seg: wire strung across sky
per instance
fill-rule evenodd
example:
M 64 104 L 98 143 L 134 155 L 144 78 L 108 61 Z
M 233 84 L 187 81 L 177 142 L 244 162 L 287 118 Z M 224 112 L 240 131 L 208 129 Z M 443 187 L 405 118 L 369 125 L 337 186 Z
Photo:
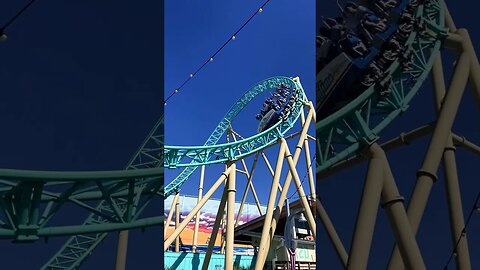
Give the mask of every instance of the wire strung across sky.
M 300 187 L 303 187 L 303 184 L 307 176 L 309 171 L 316 160 L 316 153 L 315 153 L 311 162 L 310 163 L 309 167 L 308 167 L 306 172 L 301 182 Z M 291 200 L 294 195 L 299 191 L 299 187 L 297 187 L 294 193 L 287 198 L 289 200 Z M 297 197 L 300 198 L 300 196 Z M 296 196 L 295 198 L 297 198 Z
M 36 0 L 32 0 L 28 3 L 18 12 L 8 21 L 2 26 L 0 28 L 0 35 L 3 35 L 5 32 L 6 28 L 10 26 L 16 19 L 32 5 Z
M 261 13 L 270 0 L 266 0 L 255 12 L 254 14 L 249 17 L 249 19 L 244 22 L 241 27 L 228 38 L 219 49 L 218 49 L 193 73 L 190 73 L 189 77 L 177 88 L 164 100 L 164 106 L 168 105 L 167 104 L 168 99 L 169 100 L 176 94 L 198 73 L 209 63 L 213 61 L 216 56 L 227 44 L 236 39 L 236 37 L 239 33 L 257 14 Z
M 461 232 L 461 233 L 456 242 L 455 248 L 453 250 L 448 260 L 443 269 L 446 270 L 447 270 L 450 263 L 452 259 L 456 254 L 458 247 L 459 244 L 462 238 L 466 236 L 466 230 L 473 215 L 476 211 L 479 211 L 480 205 L 479 206 L 480 198 L 480 191 L 479 191 L 476 197 L 476 199 L 473 205 L 466 222 L 464 227 Z

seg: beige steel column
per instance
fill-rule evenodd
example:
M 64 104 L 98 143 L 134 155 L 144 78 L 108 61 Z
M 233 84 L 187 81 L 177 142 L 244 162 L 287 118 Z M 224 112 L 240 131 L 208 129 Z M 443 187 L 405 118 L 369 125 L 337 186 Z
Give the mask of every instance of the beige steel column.
M 315 220 L 312 213 L 311 208 L 307 199 L 306 195 L 304 191 L 294 163 L 292 159 L 292 156 L 289 150 L 286 142 L 284 138 L 281 138 L 282 142 L 285 146 L 285 157 L 289 166 L 290 172 L 290 173 L 293 177 L 300 199 L 301 203 L 305 210 L 306 218 L 313 235 L 314 239 L 316 239 L 316 225 Z
M 165 241 L 164 246 L 164 251 L 166 251 L 168 247 L 174 240 L 185 228 L 192 219 L 199 211 L 210 198 L 212 195 L 225 180 L 228 176 L 228 175 L 231 171 L 231 167 L 229 167 L 217 180 L 211 188 L 210 188 L 202 199 L 191 211 L 185 218 L 179 226 Z
M 383 160 L 379 154 L 380 148 L 376 142 L 368 148 L 369 153 L 371 156 L 368 168 L 368 171 L 364 186 L 356 223 L 347 266 L 347 270 L 363 270 L 367 269 L 368 260 L 371 246 L 380 199 L 384 176 L 384 164 Z
M 226 243 L 225 266 L 225 270 L 233 270 L 233 259 L 234 241 L 235 209 L 235 195 L 236 191 L 235 187 L 236 175 L 236 165 L 234 161 L 230 165 L 232 168 L 232 170 L 228 177 L 228 186 L 227 192 L 228 194 L 227 214 L 227 220 Z
M 244 191 L 241 202 L 240 206 L 235 223 L 235 227 L 237 226 L 240 219 L 247 196 L 248 192 L 249 185 L 252 181 L 253 174 L 256 167 L 256 165 L 258 161 L 258 157 L 259 153 L 256 153 L 251 170 L 249 174 L 248 175 L 247 184 Z M 261 209 L 259 205 L 258 206 L 259 214 L 262 215 Z
M 175 229 L 177 229 L 179 225 L 180 221 L 180 204 L 178 199 L 177 202 L 175 206 Z M 175 239 L 175 252 L 179 252 L 180 236 L 178 235 Z
M 280 145 L 280 149 L 278 154 L 277 161 L 272 184 L 268 202 L 267 207 L 267 211 L 265 215 L 263 228 L 257 256 L 257 260 L 255 266 L 255 270 L 262 270 L 268 253 L 268 242 L 271 236 L 273 238 L 274 231 L 271 230 L 271 225 L 277 192 L 277 188 L 279 181 L 281 173 L 283 162 L 285 150 L 285 144 L 281 143 Z
M 127 253 L 128 241 L 128 230 L 124 230 L 119 232 L 118 237 L 117 250 L 117 254 L 115 266 L 115 270 L 125 270 L 126 266 Z
M 413 231 L 416 235 L 432 187 L 437 178 L 436 173 L 443 155 L 445 144 L 451 133 L 451 129 L 468 79 L 468 74 L 470 66 L 470 54 L 462 53 L 457 63 L 449 90 L 446 96 L 437 121 L 422 167 L 417 173 L 417 181 L 410 200 L 407 212 Z M 392 255 L 390 265 L 388 269 L 402 269 L 402 262 L 398 250 L 396 246 Z
M 449 136 L 447 140 L 443 157 L 445 180 L 445 185 L 449 214 L 451 231 L 452 243 L 452 247 L 456 249 L 457 256 L 455 256 L 456 264 L 457 269 L 466 270 L 472 269 L 471 268 L 470 258 L 466 234 L 462 234 L 463 230 L 465 226 L 461 196 L 455 157 L 455 148 L 453 144 L 452 136 Z M 434 93 L 437 113 L 441 106 L 441 102 L 445 96 L 446 90 L 441 55 L 435 61 L 433 69 Z M 457 240 L 460 239 L 460 240 L 457 247 Z
M 316 190 L 315 179 L 313 175 L 313 171 L 311 158 L 308 138 L 306 138 L 304 142 L 306 164 L 308 175 L 310 187 L 310 193 L 313 200 L 316 200 Z M 304 112 L 302 109 L 301 113 L 301 117 L 302 125 L 306 124 L 305 123 L 305 119 Z
M 277 226 L 280 215 L 282 211 L 291 182 L 292 178 L 292 174 L 289 172 L 285 180 L 280 197 L 279 198 L 276 209 L 275 208 L 273 219 L 271 224 L 271 228 L 272 232 L 271 239 L 269 239 L 268 244 L 270 244 L 270 240 L 272 239 Z M 295 167 L 300 156 L 301 151 L 303 147 L 303 143 L 307 135 L 308 130 L 313 117 L 315 112 L 315 110 L 309 102 L 309 112 L 307 118 L 303 127 L 293 155 L 293 162 Z
M 221 221 L 224 213 L 225 207 L 227 200 L 227 187 L 225 187 L 223 193 L 217 213 L 214 225 L 212 231 L 209 243 L 208 242 L 207 252 L 206 252 L 204 261 L 202 266 L 202 270 L 207 270 L 210 262 L 211 257 L 218 233 Z
M 175 207 L 176 204 L 179 197 L 179 193 L 176 193 L 173 200 L 172 199 L 172 204 L 170 208 L 169 214 L 168 214 L 166 222 L 164 228 L 164 237 L 166 236 L 168 228 L 170 227 L 170 223 L 172 219 Z
M 415 235 L 411 229 L 407 214 L 403 203 L 404 199 L 400 194 L 396 185 L 395 180 L 387 159 L 385 154 L 382 150 L 380 153 L 384 162 L 384 179 L 382 191 L 382 206 L 386 213 L 391 225 L 395 240 L 398 245 L 401 256 L 407 269 L 412 269 L 419 270 L 426 269 L 425 264 L 416 240 Z
M 193 253 L 196 253 L 198 237 L 199 222 L 200 216 L 200 211 L 195 217 L 195 222 L 193 239 L 192 250 Z M 203 193 L 204 174 L 205 172 L 205 165 L 201 165 L 200 179 L 198 191 L 198 194 L 197 203 L 199 203 L 202 197 Z
M 280 215 L 282 211 L 291 182 L 292 178 L 292 175 L 289 171 L 286 178 L 282 189 L 281 194 L 277 203 L 277 205 L 273 213 L 273 217 L 271 223 L 271 229 L 270 227 L 271 233 L 269 239 L 266 240 L 266 250 L 268 250 L 270 246 L 270 243 L 273 238 Z M 302 150 L 304 141 L 307 136 L 307 133 L 311 122 L 314 115 L 315 111 L 310 101 L 309 106 L 309 112 L 306 120 L 299 137 L 293 157 L 294 166 L 296 166 Z M 264 261 L 260 263 L 263 268 Z

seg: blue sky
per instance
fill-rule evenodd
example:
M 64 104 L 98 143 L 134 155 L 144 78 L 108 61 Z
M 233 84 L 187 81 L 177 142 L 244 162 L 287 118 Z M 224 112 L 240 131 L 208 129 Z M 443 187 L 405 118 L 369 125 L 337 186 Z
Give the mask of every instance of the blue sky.
M 0 122 L 3 128 L 0 137 L 0 168 L 8 168 L 50 170 L 122 170 L 162 113 L 163 87 L 163 61 L 162 57 L 163 39 L 161 27 L 163 14 L 161 1 L 145 0 L 140 4 L 130 0 L 108 1 L 66 1 L 54 0 L 50 1 L 37 1 L 13 24 L 7 29 L 8 41 L 0 44 L 0 83 L 2 91 L 0 102 Z M 65 243 L 66 237 L 49 238 L 48 244 L 43 239 L 33 244 L 13 244 L 7 240 L 0 241 L 0 251 L 2 255 L 2 269 L 38 269 Z M 143 234 L 140 230 L 131 231 L 127 268 L 153 269 L 161 265 L 160 257 L 162 242 L 162 231 L 160 227 L 147 229 Z M 112 269 L 115 261 L 116 233 L 110 235 L 83 265 L 85 269 Z M 4 23 L 29 1 L 2 1 L 0 5 L 0 24 Z M 62 220 L 84 219 L 84 213 L 65 211 Z M 153 202 L 149 211 L 151 216 L 160 214 L 161 202 Z
M 280 0 L 269 2 L 263 10 L 220 53 L 177 94 L 173 96 L 165 108 L 165 136 L 167 145 L 202 145 L 230 107 L 250 88 L 260 81 L 273 76 L 300 77 L 302 84 L 310 99 L 314 101 L 315 67 L 315 26 L 314 1 L 290 1 Z M 181 83 L 219 48 L 263 3 L 259 1 L 238 2 L 230 1 L 204 1 L 200 2 L 182 1 L 171 1 L 166 3 L 165 50 L 165 97 L 171 94 Z M 258 124 L 255 115 L 261 108 L 263 97 L 256 99 L 245 108 L 233 124 L 233 128 L 245 137 L 255 135 Z M 255 173 L 254 183 L 262 203 L 267 203 L 271 178 L 261 178 L 267 176 L 266 166 L 260 162 Z M 193 195 L 197 194 L 199 174 L 199 169 L 183 187 L 181 193 Z M 225 165 L 215 165 L 207 168 L 206 189 L 218 176 Z M 241 200 L 246 178 L 238 175 L 237 200 Z M 180 171 L 166 170 L 166 183 L 170 182 Z M 300 178 L 306 174 L 305 161 L 301 159 L 299 169 Z M 267 151 L 270 162 L 274 165 L 276 158 L 275 150 Z M 249 167 L 252 163 L 252 157 L 246 161 Z M 213 196 L 218 198 L 222 195 L 218 192 Z M 220 142 L 226 142 L 223 137 Z M 248 200 L 253 201 L 251 195 Z

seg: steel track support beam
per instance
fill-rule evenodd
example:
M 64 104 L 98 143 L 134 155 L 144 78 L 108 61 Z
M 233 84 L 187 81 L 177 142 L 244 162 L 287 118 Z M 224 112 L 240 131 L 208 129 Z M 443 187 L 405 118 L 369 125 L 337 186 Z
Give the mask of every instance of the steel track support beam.
M 274 170 L 273 170 L 269 161 L 264 152 L 262 151 L 261 153 L 262 157 L 266 164 L 273 178 L 274 174 Z M 279 182 L 278 184 L 278 188 L 279 192 L 282 192 L 282 188 Z
M 348 254 L 340 238 L 337 233 L 333 224 L 329 216 L 319 198 L 316 198 L 316 209 L 317 213 L 326 232 L 338 256 L 343 267 L 346 268 L 348 260 Z
M 227 220 L 226 224 L 227 228 L 226 233 L 226 240 L 225 249 L 226 247 L 225 256 L 225 270 L 233 270 L 233 261 L 234 241 L 235 209 L 235 196 L 236 190 L 235 186 L 236 176 L 236 165 L 233 161 L 229 166 L 229 168 L 232 168 L 231 172 L 228 176 L 227 185 L 227 193 L 228 197 L 227 212 Z
M 199 222 L 200 214 L 196 214 L 195 218 L 194 235 L 193 234 L 192 252 L 195 253 L 196 253 L 198 237 Z M 199 184 L 198 193 L 197 203 L 199 203 L 202 198 L 203 194 L 204 172 L 205 174 L 205 165 L 202 165 L 201 167 L 200 176 L 200 180 Z
M 174 211 L 171 210 L 176 208 L 175 207 L 175 206 L 179 198 L 179 193 L 176 193 L 173 200 L 172 199 L 172 204 L 170 208 L 169 214 L 168 214 L 166 222 L 164 226 L 164 238 L 167 234 L 168 228 L 170 227 L 170 223 L 172 219 Z
M 437 179 L 436 173 L 438 169 L 448 137 L 450 136 L 453 123 L 462 97 L 467 83 L 471 59 L 469 54 L 462 52 L 457 63 L 448 92 L 445 98 L 436 123 L 432 137 L 421 168 L 417 173 L 417 180 L 409 204 L 407 212 L 414 234 L 416 234 L 427 203 L 430 192 L 433 185 Z M 390 270 L 403 269 L 403 266 L 397 245 L 392 253 L 388 269 Z M 461 28 L 458 32 L 462 32 Z
M 250 185 L 250 184 L 252 181 L 253 174 L 255 170 L 257 162 L 258 162 L 258 157 L 259 153 L 256 153 L 250 173 L 248 175 L 247 184 L 243 193 L 243 194 L 240 206 L 235 223 L 235 227 L 237 226 L 240 219 L 247 196 L 248 192 L 248 188 Z M 260 213 L 258 214 L 263 215 L 260 208 L 258 209 Z
M 128 245 L 128 235 L 129 231 L 127 230 L 123 230 L 125 231 L 121 231 L 118 233 L 117 252 L 115 267 L 115 270 L 125 270 L 126 268 L 127 251 Z
M 309 203 L 306 195 L 304 191 L 297 171 L 287 144 L 284 138 L 281 138 L 282 144 L 286 145 L 285 146 L 285 158 L 287 161 L 289 167 L 289 171 L 292 176 L 298 192 L 302 206 L 304 207 L 307 221 L 312 232 L 314 239 L 316 239 L 316 225 L 314 217 Z
M 274 213 L 276 196 L 277 194 L 277 188 L 281 174 L 285 152 L 285 144 L 281 143 L 278 155 L 272 184 L 268 202 L 267 207 L 267 211 L 265 215 L 261 238 L 258 251 L 257 258 L 255 265 L 255 270 L 261 270 L 263 269 L 268 252 L 269 244 L 269 240 L 274 234 L 274 230 L 271 229 L 272 218 Z
M 200 202 L 196 205 L 175 230 L 165 241 L 164 246 L 164 251 L 166 251 L 171 244 L 172 244 L 176 237 L 178 237 L 195 215 L 199 213 L 199 211 L 211 197 L 218 188 L 225 180 L 228 176 L 231 171 L 232 167 L 229 167 L 217 180 L 211 188 L 207 192 Z
M 448 138 L 443 156 L 446 195 L 449 213 L 450 225 L 451 229 L 452 245 L 453 249 L 456 249 L 457 256 L 455 257 L 456 263 L 456 269 L 467 270 L 471 269 L 470 257 L 469 253 L 467 237 L 463 233 L 463 229 L 465 226 L 461 196 L 455 157 L 455 148 L 451 134 Z M 436 111 L 440 110 L 442 101 L 446 94 L 446 90 L 441 55 L 435 61 L 432 72 L 433 77 L 435 105 L 436 105 Z M 457 246 L 457 240 L 460 239 L 460 240 Z
M 245 191 L 243 197 L 244 195 L 245 199 L 248 193 L 248 188 L 250 187 L 255 202 L 260 216 L 263 215 L 261 209 L 260 203 L 256 192 L 252 181 L 252 177 L 253 173 L 258 157 L 258 153 L 257 153 L 254 160 L 254 164 L 250 173 L 249 172 L 246 164 L 245 159 L 242 158 L 241 161 L 245 174 L 247 178 L 247 183 Z M 241 212 L 243 209 L 243 202 L 240 207 L 239 213 L 237 216 L 237 222 L 238 222 Z M 232 129 L 232 136 L 235 142 L 237 142 L 237 140 L 235 134 Z M 239 148 L 238 150 L 237 148 L 238 153 L 242 155 L 242 153 Z
M 180 204 L 178 199 L 175 205 L 175 231 L 178 227 L 180 222 Z M 175 239 L 175 252 L 179 252 L 180 250 L 180 239 L 178 235 Z
M 313 173 L 312 162 L 311 158 L 308 138 L 305 138 L 304 144 L 305 152 L 306 167 L 307 167 L 309 181 L 311 198 L 312 197 L 315 201 L 316 199 L 316 191 L 315 178 L 313 177 Z M 301 120 L 303 126 L 305 123 L 305 117 L 303 109 L 301 112 Z
M 210 238 L 202 267 L 202 270 L 208 270 L 208 268 L 215 244 L 217 238 L 221 220 L 222 220 L 224 213 L 227 200 L 227 187 L 225 187 L 223 193 L 217 213 L 216 217 Z
M 282 190 L 272 217 L 265 216 L 265 222 L 272 224 L 268 227 L 262 229 L 266 230 L 270 230 L 269 238 L 264 240 L 264 235 L 262 231 L 262 241 L 264 241 L 266 246 L 262 249 L 259 248 L 259 253 L 257 256 L 257 262 L 255 265 L 255 270 L 262 270 L 265 263 L 266 253 L 270 247 L 270 241 L 272 241 L 282 210 L 284 204 L 287 197 L 287 193 L 291 183 L 292 179 L 292 175 L 289 171 L 283 185 Z M 312 120 L 313 116 L 316 110 L 310 105 L 308 114 L 299 137 L 293 158 L 294 165 L 296 165 L 301 152 L 303 147 L 303 143 L 307 135 L 308 129 Z M 271 218 L 271 222 L 266 220 Z
M 416 240 L 415 235 L 411 229 L 407 214 L 403 203 L 404 199 L 399 193 L 395 180 L 384 151 L 380 148 L 377 153 L 381 155 L 384 162 L 384 180 L 382 190 L 382 205 L 390 222 L 395 239 L 399 247 L 400 254 L 407 269 L 412 269 L 419 270 L 426 269 L 426 267 Z
M 367 175 L 364 186 L 353 237 L 352 244 L 347 265 L 347 270 L 363 270 L 367 269 L 368 260 L 379 205 L 383 183 L 384 175 L 384 162 L 378 152 L 382 149 L 375 143 L 368 148 L 368 152 L 371 156 L 368 169 Z
M 267 241 L 268 251 L 270 243 L 273 239 L 274 234 L 282 211 L 291 182 L 292 178 L 292 175 L 289 171 L 286 178 L 276 207 L 273 214 L 273 218 L 271 224 L 271 234 Z M 309 102 L 307 103 L 309 110 L 305 123 L 302 128 L 295 150 L 293 157 L 293 163 L 295 167 L 302 151 L 304 141 L 307 136 L 307 133 L 313 118 L 314 118 L 315 112 L 313 105 Z

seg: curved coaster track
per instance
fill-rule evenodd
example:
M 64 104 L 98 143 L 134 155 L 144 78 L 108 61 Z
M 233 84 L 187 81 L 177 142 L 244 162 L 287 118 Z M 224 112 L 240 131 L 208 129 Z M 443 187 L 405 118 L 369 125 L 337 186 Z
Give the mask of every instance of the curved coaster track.
M 102 241 L 108 232 L 164 225 L 163 215 L 148 217 L 141 214 L 156 195 L 165 198 L 178 193 L 182 186 L 199 166 L 221 163 L 227 164 L 228 168 L 215 184 L 217 188 L 224 182 L 234 183 L 235 163 L 248 156 L 257 155 L 265 148 L 275 145 L 280 145 L 278 165 L 282 157 L 287 161 L 290 171 L 284 185 L 277 206 L 273 194 L 279 184 L 279 174 L 273 172 L 272 191 L 267 209 L 264 229 L 275 228 L 277 220 L 275 206 L 281 210 L 292 178 L 306 201 L 295 167 L 302 146 L 307 138 L 308 123 L 316 118 L 313 105 L 307 101 L 299 80 L 286 77 L 274 77 L 261 82 L 244 94 L 230 109 L 203 146 L 163 146 L 163 114 L 137 152 L 123 171 L 80 172 L 49 172 L 0 169 L 0 205 L 2 212 L 0 219 L 0 238 L 13 240 L 17 242 L 32 242 L 42 237 L 71 236 L 61 249 L 41 269 L 77 269 Z M 434 67 L 443 45 L 448 45 L 462 51 L 456 68 L 468 73 L 469 66 L 471 80 L 478 98 L 480 81 L 478 62 L 467 33 L 457 30 L 446 12 L 445 4 L 440 0 L 428 0 L 421 3 L 415 12 L 416 20 L 421 23 L 409 35 L 404 45 L 413 54 L 413 66 L 408 69 L 398 61 L 392 62 L 385 71 L 389 78 L 388 90 L 379 95 L 375 84 L 337 111 L 316 123 L 317 139 L 316 173 L 319 178 L 362 158 L 362 154 L 367 148 L 370 155 L 376 157 L 383 152 L 377 148 L 376 142 L 381 131 L 406 109 Z M 278 84 L 283 83 L 301 89 L 291 115 L 255 136 L 224 144 L 217 144 L 239 112 L 256 96 Z M 390 269 L 396 269 L 404 263 L 410 269 L 425 269 L 414 238 L 427 196 L 413 194 L 421 199 L 409 208 L 403 220 L 409 218 L 413 228 L 398 232 L 404 237 L 396 240 L 401 245 L 393 253 Z M 449 135 L 453 120 L 446 108 L 457 109 L 462 90 L 459 95 L 449 91 L 440 110 L 438 123 L 447 123 L 442 127 L 435 128 L 431 147 L 443 146 Z M 330 227 L 330 235 L 343 266 L 353 269 L 353 265 L 360 268 L 366 263 L 365 254 L 360 252 L 361 242 L 370 243 L 366 233 L 367 240 L 355 234 L 351 253 L 347 254 Z M 61 209 L 72 206 L 90 215 L 82 224 L 69 224 L 61 219 Z M 295 153 L 290 153 L 284 139 L 290 129 L 301 119 L 302 130 Z M 181 174 L 163 188 L 163 168 L 184 168 Z M 270 240 L 266 231 L 262 237 L 256 269 L 261 269 Z M 428 163 L 422 168 L 419 179 L 431 179 L 435 172 L 439 162 Z M 228 223 L 226 246 L 229 258 L 233 244 L 233 222 Z M 328 228 L 328 218 L 320 200 L 316 200 L 316 210 L 323 224 Z M 231 204 L 234 194 L 227 184 L 221 202 Z M 462 88 L 469 76 L 458 78 L 454 76 L 452 89 Z M 377 209 L 380 193 L 370 200 L 362 199 L 362 207 L 372 205 Z M 311 227 L 315 227 L 311 220 L 310 202 L 302 201 Z M 174 233 L 167 239 L 165 246 L 170 245 L 179 235 Z M 371 162 L 371 166 L 384 167 L 381 159 Z M 457 263 L 465 259 L 465 252 L 458 252 Z M 453 234 L 457 236 L 461 234 L 462 221 Z M 361 212 L 356 225 L 364 223 Z M 375 177 L 367 177 L 366 185 L 375 186 L 369 179 Z M 459 242 L 459 249 L 464 248 L 466 240 Z M 227 210 L 231 222 L 234 210 Z M 449 32 L 445 26 L 445 21 L 450 22 Z M 309 112 L 305 120 L 304 110 Z

